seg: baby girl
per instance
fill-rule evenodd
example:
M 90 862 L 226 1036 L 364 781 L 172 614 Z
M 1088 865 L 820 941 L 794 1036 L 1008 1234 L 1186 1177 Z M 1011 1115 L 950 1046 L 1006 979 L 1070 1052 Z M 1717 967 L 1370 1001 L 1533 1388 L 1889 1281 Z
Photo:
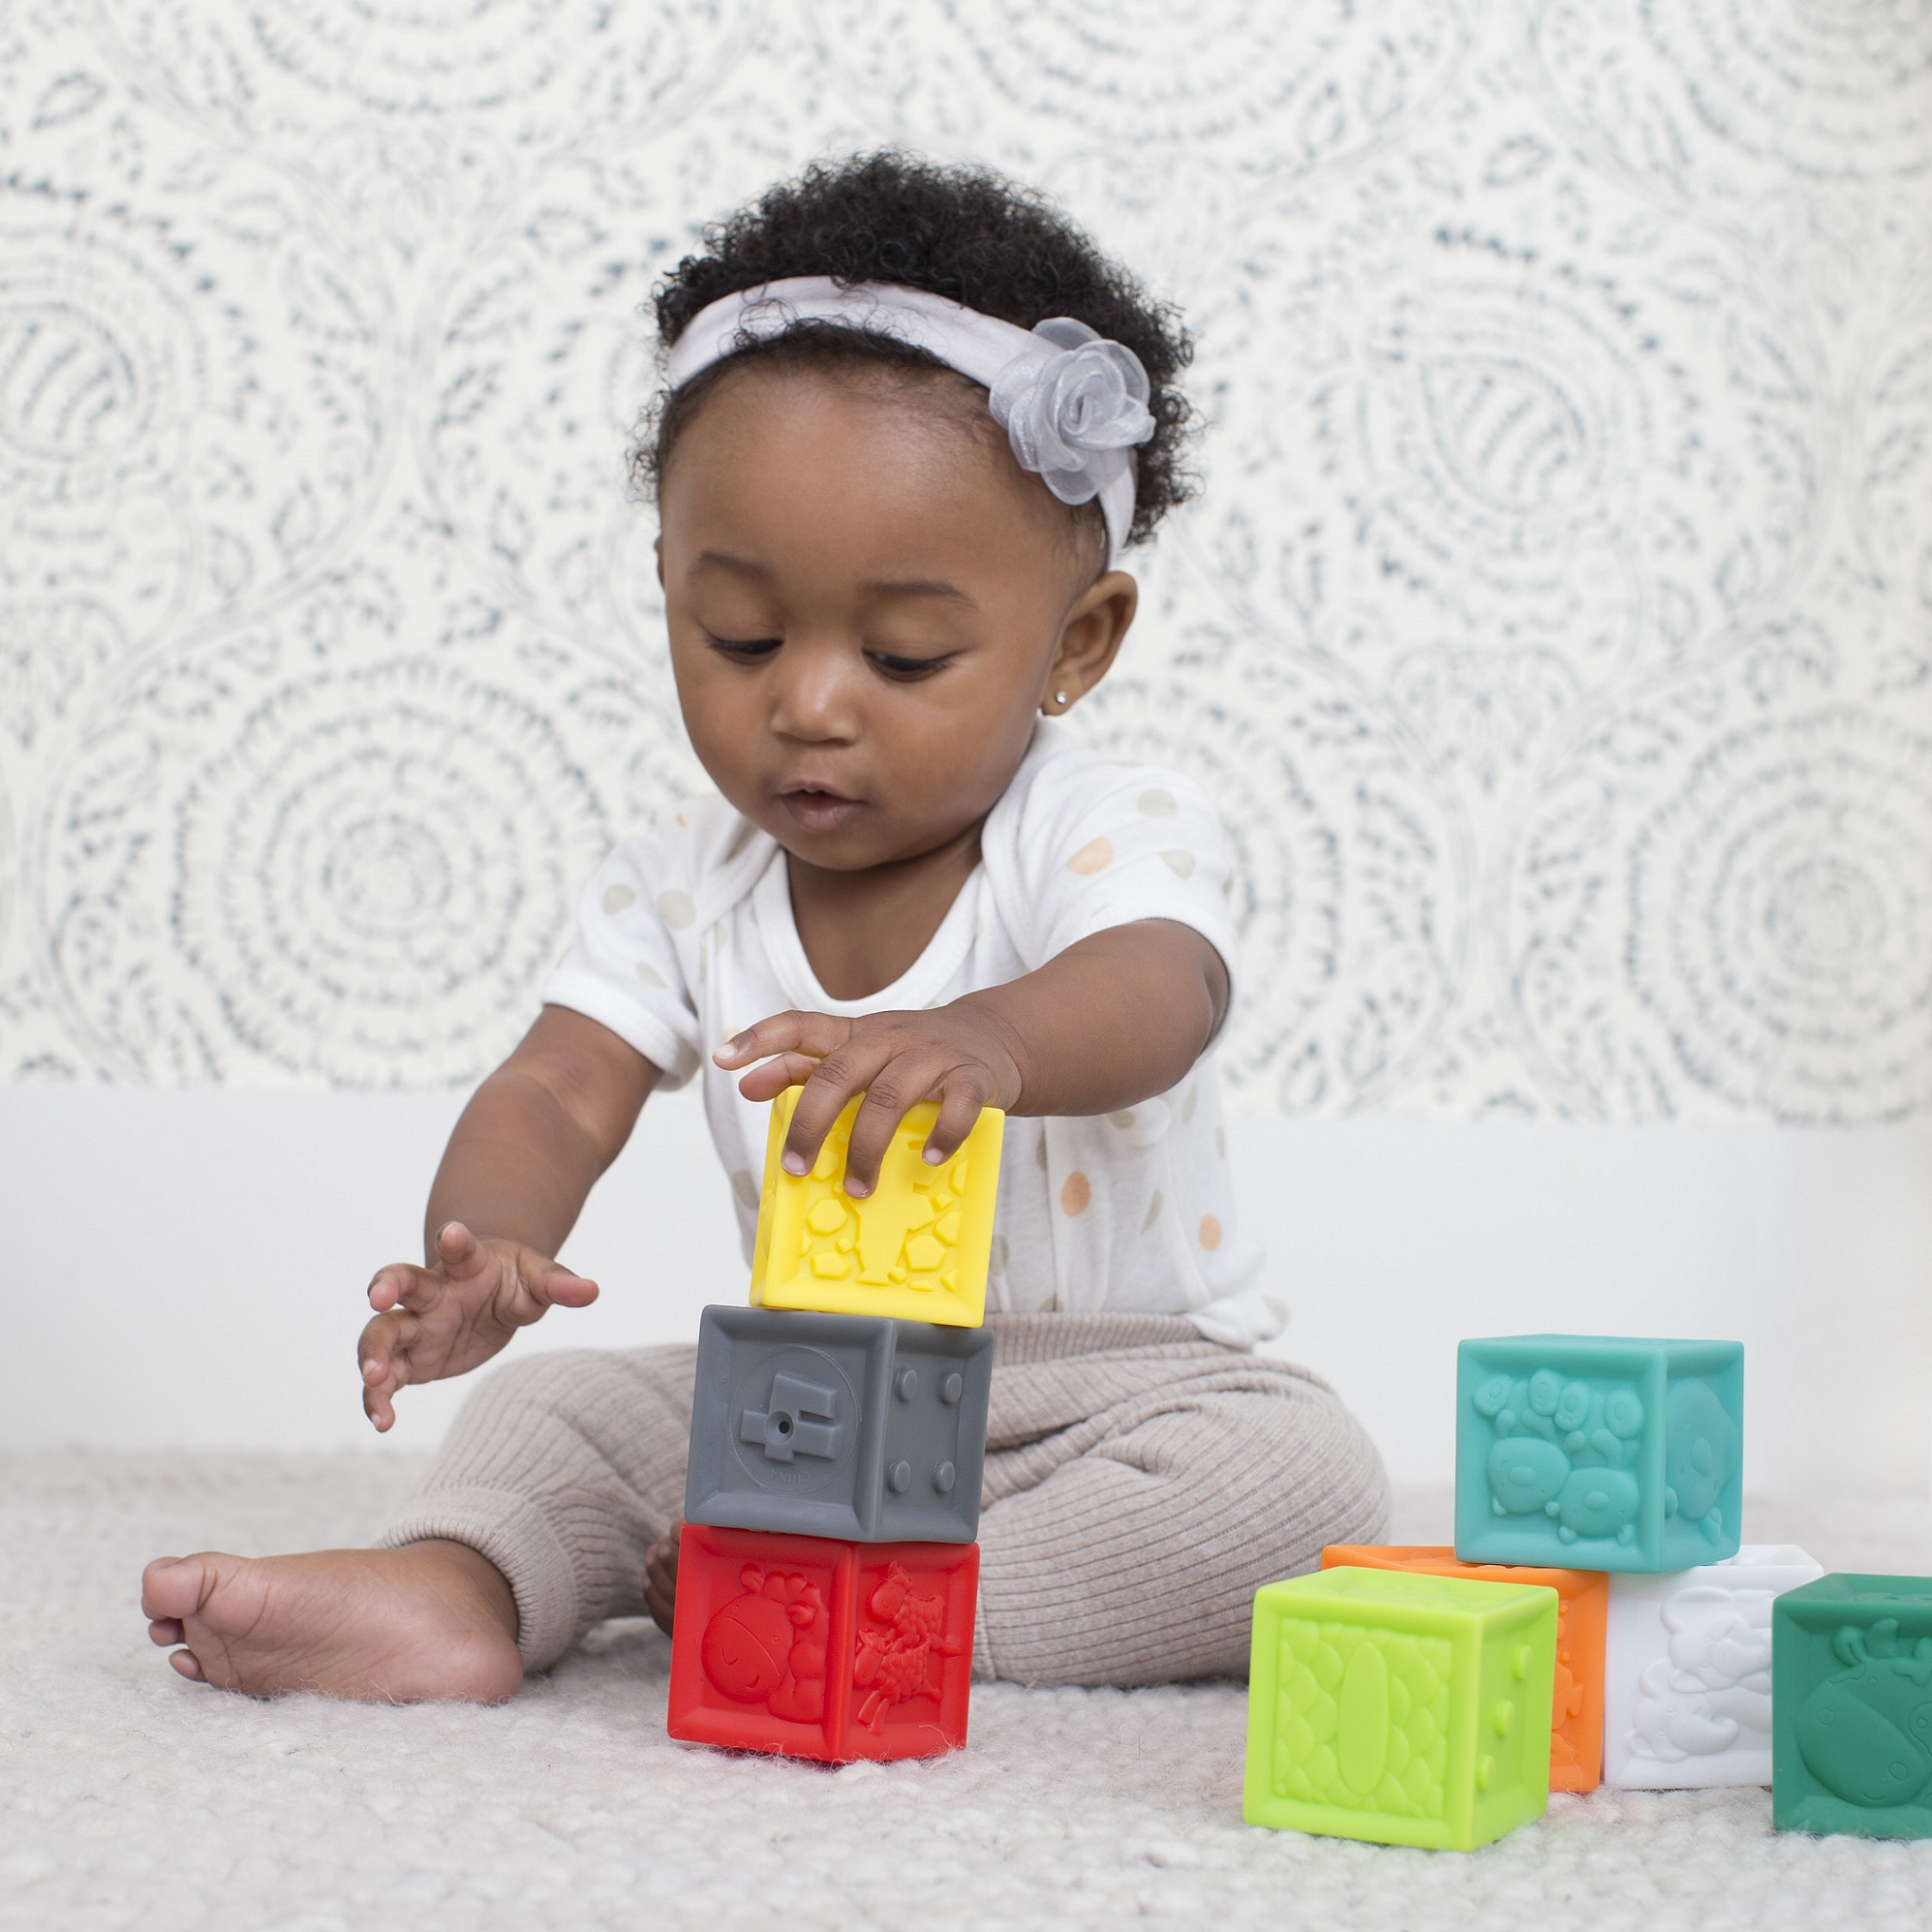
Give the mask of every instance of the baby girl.
M 1245 1671 L 1249 1603 L 1259 1583 L 1314 1567 L 1323 1544 L 1379 1539 L 1387 1487 L 1374 1448 L 1318 1378 L 1253 1351 L 1277 1326 L 1233 1204 L 1212 1052 L 1236 988 L 1227 862 L 1207 798 L 1177 772 L 1110 763 L 1060 721 L 1107 676 L 1136 613 L 1137 585 L 1119 562 L 1182 496 L 1185 339 L 1175 322 L 1047 203 L 993 175 L 885 154 L 811 169 L 713 230 L 657 295 L 666 383 L 635 462 L 657 501 L 670 654 L 686 728 L 716 789 L 619 845 L 584 893 L 576 939 L 526 1037 L 469 1101 L 430 1190 L 425 1265 L 383 1268 L 359 1348 L 365 1410 L 385 1430 L 404 1387 L 475 1369 L 553 1306 L 584 1306 L 598 1289 L 553 1259 L 650 1094 L 697 1078 L 750 1253 L 769 1101 L 802 1085 L 782 1160 L 803 1174 L 845 1103 L 860 1094 L 846 1190 L 863 1198 L 907 1108 L 939 1103 L 924 1157 L 944 1161 L 988 1105 L 1008 1113 L 988 1303 L 996 1352 L 983 1496 L 975 1671 L 1027 1683 L 1120 1684 Z M 248 1560 L 210 1552 L 148 1565 L 142 1607 L 182 1675 L 228 1689 L 389 1699 L 505 1699 L 603 1619 L 647 1611 L 670 1629 L 694 1350 L 538 1352 L 499 1370 L 470 1396 L 418 1494 L 374 1548 Z

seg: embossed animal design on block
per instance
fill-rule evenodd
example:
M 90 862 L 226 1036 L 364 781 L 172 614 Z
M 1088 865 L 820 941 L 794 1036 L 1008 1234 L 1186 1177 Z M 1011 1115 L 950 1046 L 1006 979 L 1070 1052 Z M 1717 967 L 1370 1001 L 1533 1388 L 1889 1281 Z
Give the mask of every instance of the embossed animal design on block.
M 1609 1600 L 1609 1579 L 1593 1571 L 1461 1564 L 1448 1546 L 1336 1546 L 1323 1549 L 1321 1568 L 1357 1567 L 1551 1587 L 1558 1593 L 1558 1621 L 1553 1674 L 1549 1790 L 1585 1793 L 1599 1785 L 1603 1749 L 1606 1624 Z
M 743 1594 L 726 1601 L 708 1620 L 699 1648 L 705 1676 L 720 1692 L 736 1702 L 763 1705 L 775 1718 L 816 1723 L 824 1714 L 826 1647 L 829 1631 L 826 1608 L 818 1587 L 797 1572 L 768 1571 L 758 1564 L 746 1564 L 739 1574 Z
M 866 1695 L 855 1716 L 877 1736 L 887 1710 L 917 1698 L 941 1699 L 944 1661 L 960 1654 L 960 1645 L 945 1635 L 946 1603 L 943 1597 L 919 1593 L 911 1577 L 898 1562 L 889 1562 L 884 1577 L 865 1599 L 865 1611 L 874 1623 L 859 1632 L 852 1681 Z
M 1605 1782 L 1624 1788 L 1661 1789 L 1769 1784 L 1772 1774 L 1772 1603 L 1779 1594 L 1814 1580 L 1823 1571 L 1802 1549 L 1788 1546 L 1746 1546 L 1725 1562 L 1656 1577 L 1620 1574 L 1610 1579 L 1605 1681 Z
M 682 1532 L 668 1717 L 670 1735 L 690 1741 L 835 1762 L 930 1756 L 962 1746 L 966 1735 L 978 1569 L 978 1546 L 912 1543 L 877 1545 L 690 1524 Z
M 830 1132 L 809 1176 L 786 1175 L 780 1159 L 800 1089 L 790 1089 L 773 1103 L 751 1291 L 753 1305 L 873 1315 L 968 1327 L 982 1322 L 1003 1131 L 1003 1114 L 987 1108 L 951 1160 L 937 1168 L 925 1162 L 922 1150 L 938 1114 L 933 1102 L 916 1105 L 901 1120 L 871 1196 L 855 1201 L 843 1189 L 846 1151 L 860 1101 L 850 1103 Z
M 1547 1808 L 1558 1595 L 1549 1587 L 1346 1566 L 1264 1586 L 1255 1596 L 1243 1811 L 1249 1823 L 1414 1846 L 1465 1850 L 1489 1841 Z
M 1777 1598 L 1772 1607 L 1774 1697 L 1773 1818 L 1779 1829 L 1902 1838 L 1932 1837 L 1932 1579 L 1830 1574 Z
M 1465 1341 L 1458 1350 L 1456 1551 L 1465 1561 L 1654 1573 L 1721 1560 L 1739 1547 L 1742 1463 L 1742 1355 L 1741 1344 L 1549 1335 Z

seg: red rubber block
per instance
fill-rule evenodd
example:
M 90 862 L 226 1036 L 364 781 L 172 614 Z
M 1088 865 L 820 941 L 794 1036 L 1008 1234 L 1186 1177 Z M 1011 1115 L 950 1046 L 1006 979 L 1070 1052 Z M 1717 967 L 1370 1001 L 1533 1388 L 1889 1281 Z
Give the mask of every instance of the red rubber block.
M 681 1539 L 667 1729 L 681 1740 L 839 1763 L 935 1756 L 965 1745 L 978 1570 L 978 1546 L 930 1543 L 874 1544 L 687 1524 Z

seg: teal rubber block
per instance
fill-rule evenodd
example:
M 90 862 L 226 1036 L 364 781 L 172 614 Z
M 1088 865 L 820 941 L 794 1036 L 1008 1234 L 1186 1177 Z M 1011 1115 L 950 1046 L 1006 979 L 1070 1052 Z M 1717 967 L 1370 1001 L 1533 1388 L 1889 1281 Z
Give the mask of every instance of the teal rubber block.
M 1773 1601 L 1773 1822 L 1777 1829 L 1886 1838 L 1932 1838 L 1932 1578 L 1832 1574 L 1781 1595 Z
M 1737 1553 L 1741 1537 L 1743 1352 L 1739 1342 L 1531 1334 L 1462 1341 L 1457 1352 L 1455 1553 L 1466 1562 L 1658 1574 L 1708 1564 Z

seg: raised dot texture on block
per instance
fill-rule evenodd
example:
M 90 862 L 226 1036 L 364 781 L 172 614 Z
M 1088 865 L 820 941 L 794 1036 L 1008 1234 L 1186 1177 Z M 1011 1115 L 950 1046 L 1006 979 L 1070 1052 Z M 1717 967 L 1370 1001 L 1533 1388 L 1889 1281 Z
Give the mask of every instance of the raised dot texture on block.
M 923 1148 L 938 1115 L 935 1104 L 923 1102 L 908 1112 L 895 1133 L 873 1194 L 857 1201 L 843 1191 L 846 1153 L 860 1100 L 850 1103 L 827 1135 L 810 1176 L 788 1176 L 780 1160 L 800 1089 L 793 1087 L 773 1102 L 751 1287 L 753 1305 L 886 1316 L 971 1328 L 983 1320 L 1003 1129 L 1003 1114 L 986 1109 L 954 1158 L 936 1168 L 923 1160 Z
M 689 1522 L 869 1541 L 970 1542 L 977 1532 L 993 1343 L 990 1331 L 872 1317 L 737 1307 L 712 1307 L 700 1319 L 684 1515 Z M 949 1476 L 944 1484 L 927 1480 L 942 1464 Z
M 1551 1588 L 1377 1569 L 1334 1567 L 1260 1589 L 1255 1599 L 1243 1811 L 1249 1823 L 1422 1847 L 1468 1850 L 1543 1812 L 1547 1802 L 1557 1599 Z

